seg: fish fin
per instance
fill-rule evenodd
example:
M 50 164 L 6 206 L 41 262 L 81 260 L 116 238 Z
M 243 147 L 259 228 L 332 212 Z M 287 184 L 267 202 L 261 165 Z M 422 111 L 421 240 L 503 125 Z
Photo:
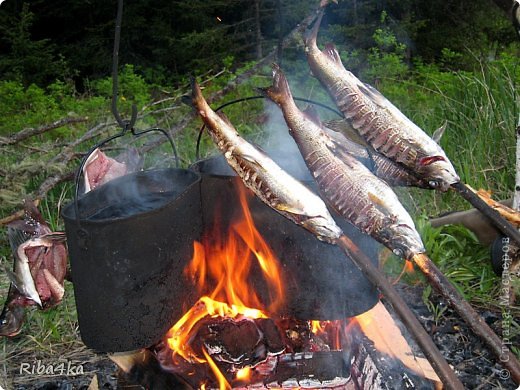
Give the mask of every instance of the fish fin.
M 15 253 L 20 245 L 33 237 L 33 234 L 22 228 L 23 229 L 17 228 L 15 224 L 10 224 L 8 227 L 8 239 L 12 252 Z M 19 221 L 23 224 L 24 224 L 24 221 Z M 22 226 L 25 227 L 25 225 Z
M 314 106 L 310 105 L 306 107 L 306 108 L 303 112 L 307 118 L 316 124 L 317 126 L 322 127 L 322 123 L 317 111 Z
M 344 69 L 344 66 L 341 60 L 339 53 L 337 49 L 333 43 L 327 43 L 323 52 L 336 66 L 337 66 Z
M 41 239 L 45 239 L 50 241 L 54 243 L 63 243 L 67 241 L 66 233 L 62 232 L 51 232 L 40 236 Z
M 436 143 L 440 145 L 440 141 L 445 132 L 445 131 L 447 127 L 448 121 L 446 120 L 443 125 L 436 130 L 435 131 L 432 136 L 432 138 Z
M 281 69 L 277 64 L 273 63 L 272 66 L 272 71 L 273 83 L 270 87 L 266 88 L 259 88 L 260 93 L 267 97 L 276 103 L 280 105 L 285 101 L 289 101 L 292 97 L 287 79 Z
M 389 102 L 379 91 L 370 85 L 366 83 L 364 83 L 360 81 L 358 85 L 359 90 L 369 98 L 376 104 L 381 107 L 386 108 Z
M 368 192 L 368 197 L 371 202 L 378 206 L 384 207 L 384 201 L 379 197 L 375 194 L 371 192 Z
M 334 119 L 327 121 L 323 122 L 323 126 L 328 129 L 332 130 L 333 132 L 340 133 L 346 138 L 351 141 L 364 147 L 368 147 L 367 143 L 345 119 Z
M 304 40 L 305 42 L 305 46 L 308 47 L 312 45 L 313 46 L 317 46 L 317 37 L 318 33 L 324 13 L 324 9 L 322 7 L 319 12 L 313 27 L 306 35 Z
M 393 115 L 398 119 L 406 122 L 410 122 L 410 120 L 380 92 L 376 89 L 370 85 L 362 82 L 358 80 L 357 86 L 361 93 L 368 97 L 372 102 L 381 108 L 386 110 Z
M 305 215 L 305 214 L 304 210 L 292 207 L 288 205 L 284 204 L 279 204 L 274 207 L 277 209 L 277 210 L 289 213 L 294 215 L 301 216 Z
M 419 159 L 418 164 L 421 166 L 427 166 L 438 161 L 446 161 L 446 158 L 442 156 L 437 155 L 435 156 L 431 156 L 423 157 Z
M 349 139 L 341 134 L 326 130 L 328 129 L 325 126 L 325 132 L 329 137 L 335 147 L 339 158 L 343 160 L 344 153 L 361 160 L 364 165 L 370 160 L 370 155 L 366 147 L 355 142 Z
M 228 125 L 231 126 L 233 126 L 231 122 L 227 116 L 222 112 L 218 111 L 220 112 L 216 112 L 216 113 L 220 118 L 223 121 Z

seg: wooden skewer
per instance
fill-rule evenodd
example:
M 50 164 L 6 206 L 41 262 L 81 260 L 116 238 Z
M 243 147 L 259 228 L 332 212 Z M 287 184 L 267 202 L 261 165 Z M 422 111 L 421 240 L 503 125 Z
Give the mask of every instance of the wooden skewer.
M 371 262 L 365 254 L 347 236 L 343 235 L 334 242 L 353 260 L 356 265 L 373 284 L 384 294 L 385 298 L 389 301 L 420 347 L 443 383 L 447 389 L 464 389 L 464 387 L 444 358 L 430 337 L 426 332 L 404 301 L 385 277 Z

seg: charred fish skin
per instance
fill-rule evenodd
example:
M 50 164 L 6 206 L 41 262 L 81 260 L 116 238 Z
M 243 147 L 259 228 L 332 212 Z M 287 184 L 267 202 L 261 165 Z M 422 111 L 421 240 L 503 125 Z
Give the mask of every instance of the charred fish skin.
M 307 37 L 305 43 L 308 62 L 313 73 L 329 92 L 340 110 L 356 130 L 371 147 L 393 161 L 403 166 L 419 178 L 424 178 L 431 188 L 447 191 L 451 185 L 460 181 L 453 166 L 440 146 L 403 114 L 381 94 L 370 86 L 362 82 L 344 67 L 337 51 L 333 45 L 328 45 L 323 52 L 317 47 L 317 35 L 323 14 L 322 9 L 311 32 Z
M 411 256 L 425 251 L 421 238 L 415 229 L 413 221 L 401 204 L 393 191 L 385 183 L 374 176 L 362 163 L 347 153 L 336 156 L 335 146 L 331 139 L 324 131 L 318 120 L 299 110 L 292 97 L 287 80 L 279 68 L 273 65 L 273 85 L 261 91 L 281 108 L 291 135 L 295 140 L 306 163 L 321 191 L 336 211 L 364 232 L 372 236 L 401 256 Z
M 213 140 L 225 157 L 229 165 L 234 169 L 245 185 L 257 195 L 263 202 L 281 214 L 315 234 L 321 240 L 332 243 L 343 234 L 321 199 L 301 183 L 288 174 L 264 153 L 241 137 L 226 117 L 218 114 L 213 111 L 205 100 L 198 85 L 192 79 L 192 94 L 193 104 L 204 121 Z

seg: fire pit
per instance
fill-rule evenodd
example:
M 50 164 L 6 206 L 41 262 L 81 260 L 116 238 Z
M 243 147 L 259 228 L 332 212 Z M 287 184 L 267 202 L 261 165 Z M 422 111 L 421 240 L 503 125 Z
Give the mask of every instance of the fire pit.
M 422 368 L 412 364 L 406 365 L 379 347 L 367 335 L 366 324 L 381 321 L 381 314 L 371 314 L 378 299 L 377 291 L 337 247 L 318 241 L 307 231 L 291 223 L 255 198 L 231 172 L 222 158 L 213 158 L 196 163 L 191 170 L 163 170 L 135 173 L 112 181 L 78 199 L 79 218 L 74 213 L 74 204 L 66 208 L 63 214 L 66 221 L 81 335 L 86 345 L 102 352 L 119 352 L 143 348 L 157 361 L 164 375 L 169 375 L 193 388 L 239 388 L 247 385 L 318 388 L 369 388 L 386 382 L 390 388 L 422 384 L 431 389 L 436 375 L 425 375 Z M 345 221 L 340 224 L 375 262 L 378 246 L 372 239 L 358 232 Z M 101 306 L 97 303 L 107 294 L 115 298 Z M 398 350 L 406 351 L 410 348 L 404 340 Z M 405 340 L 397 330 L 390 338 Z M 385 326 L 393 325 L 393 320 L 385 319 Z

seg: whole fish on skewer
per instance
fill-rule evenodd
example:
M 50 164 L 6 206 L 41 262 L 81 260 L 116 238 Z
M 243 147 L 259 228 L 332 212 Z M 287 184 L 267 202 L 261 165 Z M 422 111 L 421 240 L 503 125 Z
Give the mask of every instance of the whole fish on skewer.
M 332 242 L 342 234 L 341 229 L 338 227 L 321 199 L 301 183 L 288 174 L 263 152 L 242 138 L 226 117 L 220 113 L 215 113 L 209 106 L 202 95 L 200 88 L 194 80 L 192 80 L 192 99 L 195 107 L 205 123 L 213 140 L 225 157 L 228 163 L 236 172 L 247 187 L 251 190 L 266 204 L 299 225 L 317 234 L 318 238 L 325 241 Z
M 378 91 L 369 85 L 362 82 L 344 67 L 337 51 L 333 45 L 328 45 L 323 52 L 317 47 L 317 35 L 323 14 L 323 9 L 305 43 L 307 58 L 312 71 L 329 92 L 345 117 L 362 138 L 375 150 L 396 163 L 408 169 L 411 174 L 416 176 L 420 179 L 426 180 L 431 188 L 447 191 L 451 185 L 461 182 L 453 166 L 440 146 L 434 141 L 421 129 L 404 115 Z
M 295 140 L 306 163 L 322 193 L 337 211 L 362 231 L 372 236 L 401 256 L 409 257 L 425 251 L 423 244 L 411 218 L 389 186 L 373 174 L 351 154 L 343 152 L 325 131 L 317 118 L 299 110 L 292 97 L 287 80 L 278 66 L 273 65 L 273 85 L 261 91 L 282 109 L 290 133 Z
M 344 67 L 334 45 L 328 45 L 323 52 L 317 46 L 317 35 L 323 14 L 322 8 L 315 24 L 305 43 L 308 62 L 314 74 L 327 89 L 346 119 L 363 139 L 375 150 L 407 170 L 410 174 L 427 183 L 430 188 L 445 191 L 452 188 L 490 219 L 497 228 L 520 244 L 520 233 L 497 211 L 491 208 L 473 191 L 461 181 L 453 166 L 440 146 L 421 129 L 410 120 L 380 93 L 369 85 L 362 82 Z

